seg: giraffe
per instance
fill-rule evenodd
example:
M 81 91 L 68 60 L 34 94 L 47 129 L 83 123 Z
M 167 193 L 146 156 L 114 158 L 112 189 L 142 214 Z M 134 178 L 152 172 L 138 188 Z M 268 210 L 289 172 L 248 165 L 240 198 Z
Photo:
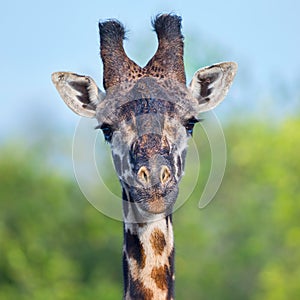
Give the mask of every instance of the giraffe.
M 158 48 L 154 55 L 144 67 L 139 66 L 127 56 L 123 47 L 125 36 L 125 29 L 118 20 L 112 19 L 99 23 L 100 43 L 100 53 L 103 64 L 103 84 L 105 92 L 101 91 L 91 77 L 67 72 L 57 72 L 52 74 L 52 80 L 63 100 L 74 112 L 83 117 L 96 118 L 98 124 L 96 128 L 102 130 L 105 140 L 110 144 L 114 166 L 122 188 L 123 220 L 123 270 L 124 290 L 123 299 L 174 299 L 174 245 L 172 215 L 172 210 L 179 191 L 178 185 L 183 175 L 187 144 L 200 113 L 213 109 L 224 99 L 237 71 L 237 64 L 233 62 L 225 62 L 198 69 L 187 87 L 183 59 L 183 36 L 181 32 L 181 17 L 174 14 L 160 14 L 152 21 L 158 40 Z

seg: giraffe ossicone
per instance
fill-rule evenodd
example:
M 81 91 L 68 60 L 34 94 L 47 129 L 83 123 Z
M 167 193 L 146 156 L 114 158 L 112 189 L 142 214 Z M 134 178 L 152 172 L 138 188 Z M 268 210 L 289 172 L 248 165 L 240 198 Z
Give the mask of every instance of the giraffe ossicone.
M 92 78 L 67 72 L 57 72 L 52 74 L 52 80 L 65 103 L 76 113 L 83 117 L 96 118 L 98 122 L 97 128 L 102 130 L 106 141 L 111 145 L 112 156 L 116 172 L 122 187 L 124 230 L 123 262 L 124 278 L 124 299 L 173 299 L 174 279 L 174 248 L 172 222 L 172 211 L 179 192 L 178 185 L 183 175 L 188 137 L 192 135 L 193 127 L 198 121 L 199 113 L 213 109 L 224 99 L 237 71 L 237 64 L 233 62 L 225 62 L 198 70 L 194 75 L 190 84 L 186 87 L 186 82 L 183 58 L 183 37 L 181 31 L 181 17 L 171 14 L 157 15 L 153 22 L 153 26 L 158 38 L 158 50 L 145 67 L 140 67 L 127 56 L 123 47 L 123 41 L 125 37 L 125 29 L 118 20 L 110 20 L 99 23 L 101 56 L 104 68 L 103 79 L 104 93 L 99 89 Z

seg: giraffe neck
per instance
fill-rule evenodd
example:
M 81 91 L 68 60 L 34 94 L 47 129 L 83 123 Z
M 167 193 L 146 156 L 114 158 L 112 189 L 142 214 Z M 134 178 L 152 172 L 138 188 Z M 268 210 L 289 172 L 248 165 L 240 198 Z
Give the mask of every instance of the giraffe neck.
M 172 216 L 170 215 L 162 219 L 151 223 L 124 223 L 123 267 L 124 281 L 124 299 L 157 300 L 173 299 L 174 289 L 174 247 L 172 221 Z

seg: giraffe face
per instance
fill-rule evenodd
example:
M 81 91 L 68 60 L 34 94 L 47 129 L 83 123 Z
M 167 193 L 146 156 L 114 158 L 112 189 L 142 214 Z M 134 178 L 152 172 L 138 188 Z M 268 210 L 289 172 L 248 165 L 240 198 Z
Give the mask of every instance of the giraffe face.
M 178 191 L 178 183 L 182 174 L 182 153 L 179 154 L 175 145 L 171 143 L 170 139 L 164 130 L 159 134 L 156 129 L 154 133 L 138 134 L 139 128 L 131 127 L 131 134 L 123 134 L 129 126 L 126 124 L 120 124 L 120 129 L 117 129 L 112 139 L 112 154 L 116 171 L 118 175 L 123 188 L 127 193 L 130 202 L 134 202 L 141 210 L 151 213 L 161 213 L 171 209 L 177 197 Z M 140 117 L 144 120 L 144 115 Z M 123 150 L 121 155 L 120 148 Z M 152 116 L 150 119 L 156 118 Z
M 174 88 L 170 89 L 171 82 L 144 76 L 134 84 L 124 87 L 120 86 L 108 95 L 98 107 L 96 116 L 105 138 L 111 145 L 113 159 L 116 171 L 123 188 L 126 190 L 129 201 L 135 203 L 139 209 L 152 214 L 157 214 L 171 211 L 178 194 L 178 184 L 183 174 L 187 142 L 192 133 L 193 126 L 197 121 L 191 108 L 184 103 L 190 103 L 188 89 L 184 85 L 178 91 L 178 84 Z
M 105 138 L 111 145 L 113 159 L 116 171 L 123 188 L 123 198 L 128 199 L 124 202 L 135 203 L 137 208 L 151 214 L 171 213 L 178 193 L 178 184 L 183 174 L 187 140 L 190 135 L 200 113 L 214 108 L 224 99 L 237 71 L 237 63 L 227 62 L 200 69 L 194 75 L 190 85 L 186 86 L 185 74 L 183 60 L 183 37 L 181 33 L 181 18 L 171 14 L 157 16 L 153 23 L 158 39 L 158 49 L 145 67 L 141 67 L 128 58 L 123 48 L 123 40 L 125 36 L 125 29 L 117 20 L 110 20 L 99 24 L 101 57 L 104 65 L 103 82 L 105 93 L 100 90 L 92 78 L 67 72 L 57 72 L 52 74 L 52 80 L 64 101 L 73 111 L 82 116 L 96 118 Z

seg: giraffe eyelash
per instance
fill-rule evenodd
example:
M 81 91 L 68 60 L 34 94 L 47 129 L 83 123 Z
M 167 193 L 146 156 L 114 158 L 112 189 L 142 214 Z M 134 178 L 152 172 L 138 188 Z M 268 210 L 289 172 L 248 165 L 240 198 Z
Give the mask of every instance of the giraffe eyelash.
M 105 141 L 109 143 L 110 143 L 113 135 L 113 130 L 112 126 L 106 123 L 101 124 L 100 126 L 100 124 L 95 127 L 95 129 L 101 129 L 103 133 Z
M 202 121 L 202 119 L 198 119 L 194 117 L 193 117 L 189 119 L 184 123 L 184 126 L 186 129 L 188 135 L 191 136 L 192 136 L 193 132 L 194 125 L 197 123 Z

